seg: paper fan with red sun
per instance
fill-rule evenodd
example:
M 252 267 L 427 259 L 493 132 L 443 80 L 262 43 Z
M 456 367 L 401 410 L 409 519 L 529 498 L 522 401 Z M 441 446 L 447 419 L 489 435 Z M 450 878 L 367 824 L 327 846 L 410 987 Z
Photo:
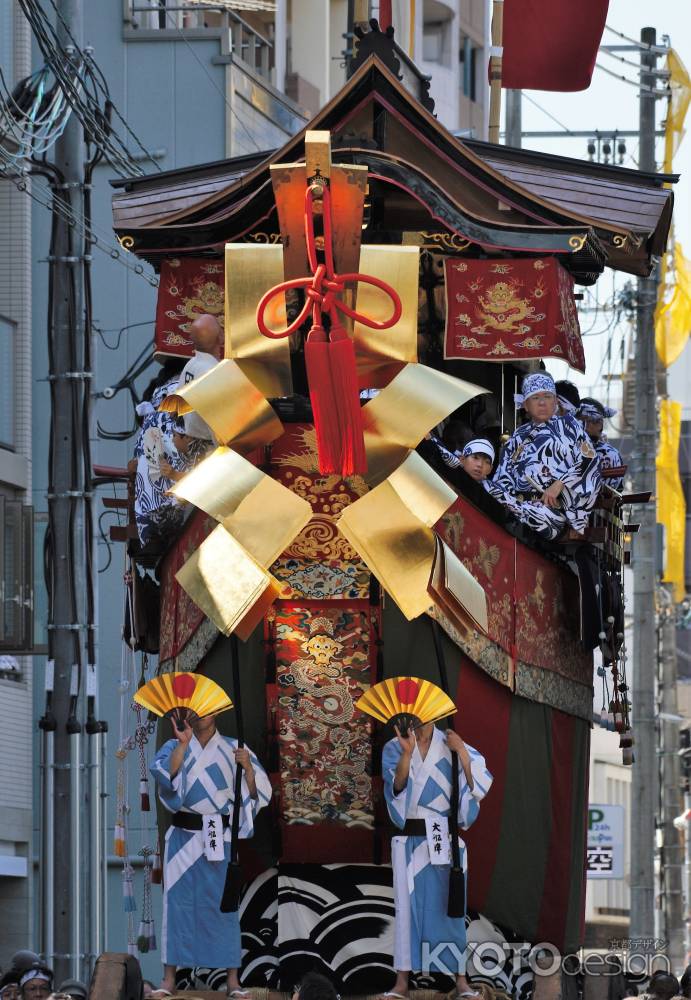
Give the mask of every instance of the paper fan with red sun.
M 162 673 L 138 689 L 134 696 L 136 702 L 160 717 L 172 715 L 180 722 L 192 716 L 200 718 L 225 711 L 233 707 L 232 701 L 218 684 L 209 678 L 199 674 L 187 672 Z
M 457 709 L 450 697 L 444 693 L 442 689 L 429 681 L 413 677 L 395 677 L 383 681 L 370 688 L 356 703 L 356 707 L 381 722 L 395 724 L 404 734 L 410 729 L 426 723 L 438 721 L 455 713 Z

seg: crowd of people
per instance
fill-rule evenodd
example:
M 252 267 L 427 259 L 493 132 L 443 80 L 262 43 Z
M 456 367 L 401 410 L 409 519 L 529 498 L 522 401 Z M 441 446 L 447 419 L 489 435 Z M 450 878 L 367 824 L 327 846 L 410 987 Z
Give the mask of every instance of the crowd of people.
M 75 979 L 66 979 L 56 989 L 53 971 L 33 952 L 24 950 L 15 953 L 10 962 L 10 968 L 3 973 L 0 969 L 0 1000 L 90 1000 L 103 1000 L 94 994 L 85 983 Z M 303 978 L 301 984 L 295 987 L 291 1000 L 341 1000 L 329 978 L 315 972 L 309 972 Z M 167 991 L 160 991 L 148 980 L 142 979 L 141 1000 L 167 995 Z
M 85 984 L 76 979 L 70 978 L 56 986 L 52 969 L 40 960 L 40 956 L 34 952 L 21 950 L 15 953 L 10 962 L 10 966 L 0 977 L 0 1000 L 87 1000 L 89 990 Z
M 597 501 L 603 484 L 602 470 L 619 468 L 623 464 L 620 454 L 603 433 L 604 420 L 617 412 L 590 398 L 579 399 L 577 388 L 568 382 L 556 383 L 547 372 L 538 372 L 524 377 L 521 395 L 516 395 L 516 404 L 526 412 L 527 420 L 518 426 L 502 449 L 495 469 L 495 449 L 487 438 L 475 438 L 458 450 L 450 450 L 436 436 L 431 436 L 445 464 L 451 468 L 461 468 L 476 481 L 517 520 L 547 540 L 582 540 L 591 512 Z M 613 489 L 620 490 L 624 482 L 619 475 L 606 480 Z

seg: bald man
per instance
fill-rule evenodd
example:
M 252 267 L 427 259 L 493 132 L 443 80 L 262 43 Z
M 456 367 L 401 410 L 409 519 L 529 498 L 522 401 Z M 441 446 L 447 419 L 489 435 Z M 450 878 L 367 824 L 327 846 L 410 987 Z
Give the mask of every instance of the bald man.
M 184 386 L 196 378 L 200 377 L 218 364 L 223 344 L 223 330 L 217 318 L 210 314 L 202 314 L 190 326 L 189 334 L 195 349 L 195 353 L 182 370 L 180 378 L 180 387 Z M 193 412 L 184 415 L 185 434 L 189 437 L 214 441 L 213 433 L 207 423 Z

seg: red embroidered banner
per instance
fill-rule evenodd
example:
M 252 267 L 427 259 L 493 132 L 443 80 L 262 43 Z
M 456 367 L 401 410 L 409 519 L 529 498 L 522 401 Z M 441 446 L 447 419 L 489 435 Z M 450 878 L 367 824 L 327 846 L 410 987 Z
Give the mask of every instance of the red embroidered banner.
M 489 361 L 503 361 L 556 358 L 583 372 L 585 361 L 573 289 L 573 279 L 555 258 L 519 259 L 496 261 L 447 258 L 445 264 L 446 320 L 444 357 Z
M 156 314 L 155 337 L 155 351 L 156 355 L 192 356 L 193 349 L 189 336 L 189 327 L 195 318 L 203 314 L 215 315 L 223 326 L 224 318 L 224 261 L 204 258 L 167 259 L 162 262 Z

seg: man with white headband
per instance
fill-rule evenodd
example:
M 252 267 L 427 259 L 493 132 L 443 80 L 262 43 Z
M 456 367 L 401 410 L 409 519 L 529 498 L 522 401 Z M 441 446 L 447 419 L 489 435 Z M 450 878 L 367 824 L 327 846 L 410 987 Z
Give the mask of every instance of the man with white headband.
M 495 454 L 493 446 L 487 439 L 477 438 L 468 442 L 462 449 L 460 461 L 460 465 L 469 476 L 477 482 L 484 482 L 490 474 L 494 463 Z
M 624 464 L 622 457 L 617 448 L 610 444 L 603 432 L 604 419 L 616 416 L 617 410 L 604 405 L 594 398 L 584 397 L 581 401 L 577 414 L 594 446 L 602 469 L 616 468 Z M 623 484 L 623 477 L 607 478 L 606 483 L 616 490 L 621 491 Z
M 49 997 L 52 991 L 53 981 L 53 972 L 48 967 L 41 965 L 37 965 L 30 968 L 23 973 L 20 979 L 20 984 L 22 1000 L 44 1000 Z
M 515 397 L 516 403 L 524 407 L 530 420 L 516 430 L 504 448 L 495 475 L 484 484 L 489 493 L 511 511 L 522 522 L 546 539 L 553 540 L 567 536 L 571 530 L 582 536 L 601 487 L 599 461 L 593 446 L 580 422 L 570 414 L 557 416 L 557 396 L 555 382 L 547 372 L 538 372 L 524 377 L 522 394 Z

